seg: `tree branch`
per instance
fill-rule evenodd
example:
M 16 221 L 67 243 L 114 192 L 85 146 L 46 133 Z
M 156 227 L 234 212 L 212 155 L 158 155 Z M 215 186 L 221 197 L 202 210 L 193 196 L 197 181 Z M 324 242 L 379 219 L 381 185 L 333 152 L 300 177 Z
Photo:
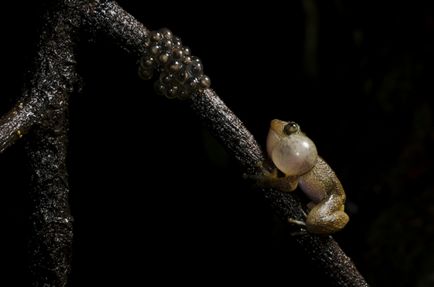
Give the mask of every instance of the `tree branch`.
M 32 281 L 32 286 L 66 286 L 71 267 L 70 263 L 72 244 L 72 218 L 70 214 L 68 176 L 66 165 L 66 160 L 69 95 L 77 85 L 78 77 L 75 71 L 75 57 L 74 48 L 77 41 L 76 36 L 80 21 L 80 15 L 65 3 L 59 1 L 45 16 L 45 25 L 42 29 L 38 45 L 38 49 L 30 78 L 26 81 L 24 93 L 16 106 L 0 119 L 0 153 L 29 131 L 26 148 L 32 170 L 32 189 L 31 193 L 32 209 L 31 221 L 32 225 L 30 251 L 30 270 L 33 276 Z
M 149 31 L 113 1 L 98 1 L 66 0 L 58 1 L 56 7 L 48 12 L 45 18 L 46 24 L 42 31 L 38 47 L 34 70 L 21 99 L 13 109 L 0 119 L 0 153 L 12 144 L 25 133 L 30 131 L 27 148 L 33 172 L 33 187 L 32 198 L 34 207 L 32 219 L 34 230 L 32 237 L 34 243 L 32 251 L 33 258 L 31 268 L 35 277 L 33 286 L 65 286 L 70 269 L 70 258 L 72 239 L 72 219 L 70 215 L 68 200 L 68 176 L 65 165 L 68 123 L 67 119 L 69 96 L 79 79 L 75 71 L 74 47 L 77 42 L 76 34 L 79 27 L 84 23 L 90 32 L 100 31 L 106 34 L 121 47 L 138 58 L 148 53 Z M 259 172 L 257 164 L 263 160 L 264 156 L 255 140 L 242 123 L 211 89 L 197 90 L 191 97 L 191 105 L 200 119 L 214 134 L 237 160 L 247 173 Z M 310 235 L 296 237 L 297 242 L 330 280 L 335 286 L 368 286 L 350 260 L 331 237 L 321 237 Z M 301 203 L 291 195 L 271 189 L 264 189 L 264 194 L 270 204 L 284 222 L 289 218 L 302 219 Z
M 30 128 L 36 121 L 37 115 L 46 110 L 46 102 L 30 96 L 24 95 L 23 100 L 18 102 L 18 104 L 12 108 L 9 112 L 0 119 L 0 153 L 2 153 L 5 149 L 13 144 L 20 138 L 27 133 Z
M 32 170 L 32 190 L 31 194 L 32 206 L 32 231 L 30 248 L 32 280 L 33 286 L 66 286 L 71 267 L 72 242 L 73 238 L 72 225 L 73 220 L 70 213 L 68 176 L 66 162 L 69 94 L 73 92 L 78 81 L 78 77 L 75 71 L 75 48 L 77 29 L 79 25 L 79 15 L 62 2 L 49 11 L 45 17 L 47 26 L 43 28 L 40 38 L 33 76 L 27 85 L 31 90 L 30 96 L 33 102 L 46 102 L 44 106 L 38 104 L 39 110 L 27 142 L 26 148 Z
M 257 163 L 261 162 L 264 158 L 260 148 L 252 136 L 242 123 L 211 89 L 191 95 L 191 105 L 199 117 L 220 141 L 235 157 L 248 173 L 258 172 Z M 98 6 L 94 14 L 88 14 L 89 29 L 96 28 L 109 36 L 124 49 L 138 57 L 148 52 L 146 48 L 149 42 L 149 31 L 141 24 L 114 2 L 110 1 Z M 326 277 L 330 278 L 331 282 L 337 286 L 367 286 L 367 284 L 350 259 L 340 248 L 331 236 L 325 237 L 307 235 L 297 237 L 296 241 L 305 251 L 308 255 L 321 269 Z M 284 222 L 289 218 L 302 219 L 301 203 L 290 194 L 271 189 L 264 190 L 265 196 L 275 211 Z

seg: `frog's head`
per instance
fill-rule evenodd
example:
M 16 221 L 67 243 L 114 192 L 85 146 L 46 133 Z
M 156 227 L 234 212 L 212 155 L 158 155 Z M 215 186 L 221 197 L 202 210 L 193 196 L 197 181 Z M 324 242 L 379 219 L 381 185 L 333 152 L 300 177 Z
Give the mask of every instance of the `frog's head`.
M 271 123 L 270 128 L 277 134 L 282 137 L 291 135 L 292 134 L 296 133 L 300 133 L 300 127 L 296 122 L 290 121 L 284 121 L 276 119 L 275 119 L 271 121 Z
M 302 133 L 298 124 L 292 121 L 284 121 L 276 119 L 271 121 L 270 128 L 267 139 L 267 152 L 269 156 L 278 169 L 288 176 L 297 176 L 305 173 L 312 169 L 316 162 L 318 156 L 315 144 L 306 136 Z

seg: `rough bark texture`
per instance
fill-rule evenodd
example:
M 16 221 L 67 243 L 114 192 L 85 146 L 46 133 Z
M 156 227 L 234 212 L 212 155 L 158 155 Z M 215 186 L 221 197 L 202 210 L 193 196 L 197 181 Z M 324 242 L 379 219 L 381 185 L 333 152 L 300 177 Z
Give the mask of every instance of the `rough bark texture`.
M 241 122 L 222 101 L 218 98 L 214 92 L 210 90 L 206 90 L 204 94 L 193 96 L 192 106 L 202 120 L 234 155 L 245 168 L 247 172 L 254 172 L 258 168 L 256 163 L 263 159 L 263 155 L 259 147 L 253 137 L 246 129 Z M 329 280 L 337 286 L 367 286 L 367 284 L 351 260 L 342 250 L 336 242 L 331 236 L 323 237 L 307 234 L 295 237 L 297 242 L 314 262 L 319 265 L 324 274 L 332 280 Z M 303 219 L 302 209 L 300 203 L 289 193 L 285 193 L 272 189 L 263 189 L 266 198 L 274 210 L 283 221 L 287 221 L 288 218 Z
M 66 167 L 66 161 L 69 95 L 77 84 L 78 77 L 75 71 L 75 57 L 74 48 L 77 41 L 76 34 L 79 24 L 79 15 L 71 10 L 66 3 L 60 3 L 47 13 L 44 18 L 46 24 L 42 29 L 38 45 L 38 49 L 22 99 L 2 120 L 1 131 L 1 151 L 32 128 L 27 139 L 26 148 L 32 173 L 32 186 L 31 197 L 33 209 L 31 213 L 32 232 L 30 242 L 30 270 L 33 276 L 32 281 L 32 286 L 66 286 L 71 267 L 72 229 L 72 219 L 69 206 L 69 198 L 68 175 Z
M 12 110 L 0 119 L 0 153 L 28 131 L 29 135 L 27 149 L 33 173 L 33 183 L 32 200 L 34 208 L 32 212 L 33 233 L 31 241 L 31 269 L 34 276 L 33 286 L 66 286 L 71 267 L 72 223 L 68 201 L 68 176 L 65 163 L 68 125 L 68 98 L 79 80 L 75 70 L 74 48 L 77 41 L 76 35 L 83 22 L 89 32 L 101 32 L 107 35 L 121 47 L 138 58 L 147 52 L 145 44 L 149 39 L 149 31 L 113 1 L 93 1 L 66 0 L 58 2 L 54 8 L 47 13 L 39 44 L 32 76 L 27 84 L 22 98 Z M 247 173 L 254 173 L 258 171 L 257 163 L 262 161 L 264 157 L 261 150 L 253 137 L 240 121 L 211 89 L 192 95 L 191 105 L 200 119 L 214 134 L 238 161 Z M 295 239 L 335 286 L 368 286 L 350 260 L 331 237 L 323 238 L 311 235 L 304 235 Z M 301 219 L 302 214 L 299 202 L 293 196 L 270 189 L 264 191 L 265 196 L 278 215 L 285 221 L 289 217 Z
M 192 96 L 192 107 L 204 123 L 222 143 L 237 159 L 245 169 L 248 174 L 258 170 L 257 163 L 261 161 L 264 157 L 257 143 L 241 122 L 212 90 L 208 89 L 203 93 Z M 337 243 L 330 237 L 323 238 L 313 235 L 299 236 L 297 241 L 315 263 L 317 263 L 326 276 L 337 286 L 368 286 L 366 282 L 354 265 L 349 257 L 342 251 Z M 97 9 L 95 14 L 89 14 L 89 30 L 96 27 L 109 36 L 125 50 L 138 56 L 142 56 L 149 32 L 144 26 L 129 15 L 114 2 L 108 2 L 103 4 Z M 299 219 L 303 218 L 300 203 L 291 195 L 271 189 L 264 191 L 265 196 L 281 219 L 286 221 L 288 217 Z M 132 37 L 126 41 L 125 37 Z
M 30 97 L 47 103 L 45 111 L 40 111 L 27 143 L 27 151 L 32 171 L 32 189 L 31 196 L 33 209 L 31 219 L 33 228 L 30 246 L 31 264 L 30 269 L 33 274 L 33 286 L 66 286 L 71 267 L 72 231 L 72 219 L 69 206 L 69 198 L 68 175 L 65 162 L 67 145 L 68 111 L 69 93 L 71 93 L 76 82 L 74 46 L 76 41 L 75 36 L 78 25 L 78 15 L 74 15 L 66 6 L 60 5 L 46 15 L 47 25 L 43 30 L 40 39 L 39 50 L 36 58 L 34 75 L 30 82 Z

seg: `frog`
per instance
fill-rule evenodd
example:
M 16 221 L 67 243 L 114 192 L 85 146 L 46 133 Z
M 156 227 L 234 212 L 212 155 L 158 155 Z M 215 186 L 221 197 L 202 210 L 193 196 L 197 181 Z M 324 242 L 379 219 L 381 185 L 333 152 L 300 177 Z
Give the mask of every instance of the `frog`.
M 302 132 L 299 125 L 295 122 L 291 121 L 284 121 L 277 119 L 271 121 L 266 143 L 266 150 L 269 158 L 274 166 L 270 169 L 263 168 L 263 173 L 261 177 L 261 184 L 272 187 L 282 192 L 291 192 L 295 190 L 299 187 L 306 195 L 310 201 L 307 205 L 308 212 L 305 221 L 296 220 L 289 218 L 290 223 L 301 225 L 310 233 L 320 235 L 329 235 L 338 231 L 345 227 L 349 220 L 349 216 L 345 211 L 345 205 L 346 195 L 343 186 L 333 170 L 318 154 L 316 146 L 313 141 Z

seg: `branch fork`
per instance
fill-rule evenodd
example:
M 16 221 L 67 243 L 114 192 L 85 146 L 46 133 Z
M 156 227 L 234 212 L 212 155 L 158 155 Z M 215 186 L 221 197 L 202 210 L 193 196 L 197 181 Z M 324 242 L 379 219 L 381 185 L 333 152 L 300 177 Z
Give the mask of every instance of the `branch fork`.
M 69 208 L 69 196 L 68 175 L 65 162 L 67 142 L 69 96 L 80 83 L 76 70 L 75 50 L 78 39 L 78 31 L 83 28 L 92 32 L 100 32 L 107 35 L 124 50 L 141 60 L 140 64 L 142 77 L 149 78 L 151 67 L 161 73 L 159 80 L 163 84 L 162 91 L 167 97 L 189 98 L 191 108 L 196 112 L 199 120 L 203 122 L 237 160 L 247 174 L 260 173 L 257 162 L 263 162 L 264 156 L 259 146 L 250 132 L 209 86 L 209 79 L 203 75 L 200 61 L 189 55 L 190 50 L 176 43 L 177 39 L 167 30 L 152 33 L 114 1 L 99 1 L 63 0 L 56 3 L 54 8 L 47 12 L 45 25 L 40 35 L 37 54 L 35 58 L 32 76 L 25 84 L 25 91 L 15 106 L 0 119 L 0 153 L 28 133 L 27 151 L 32 169 L 33 189 L 31 193 L 33 205 L 32 219 L 33 229 L 31 250 L 32 259 L 30 267 L 34 277 L 32 286 L 66 286 L 71 268 L 71 249 L 73 236 L 72 225 L 73 220 Z M 296 242 L 319 267 L 335 286 L 368 286 L 350 259 L 330 236 L 321 237 L 309 235 L 295 237 Z M 302 219 L 303 215 L 300 202 L 290 194 L 271 189 L 263 189 L 264 195 L 278 216 L 286 222 L 289 218 Z M 190 84 L 190 89 L 181 89 L 180 84 Z M 166 45 L 165 51 L 160 44 Z M 156 53 L 152 55 L 152 46 Z

